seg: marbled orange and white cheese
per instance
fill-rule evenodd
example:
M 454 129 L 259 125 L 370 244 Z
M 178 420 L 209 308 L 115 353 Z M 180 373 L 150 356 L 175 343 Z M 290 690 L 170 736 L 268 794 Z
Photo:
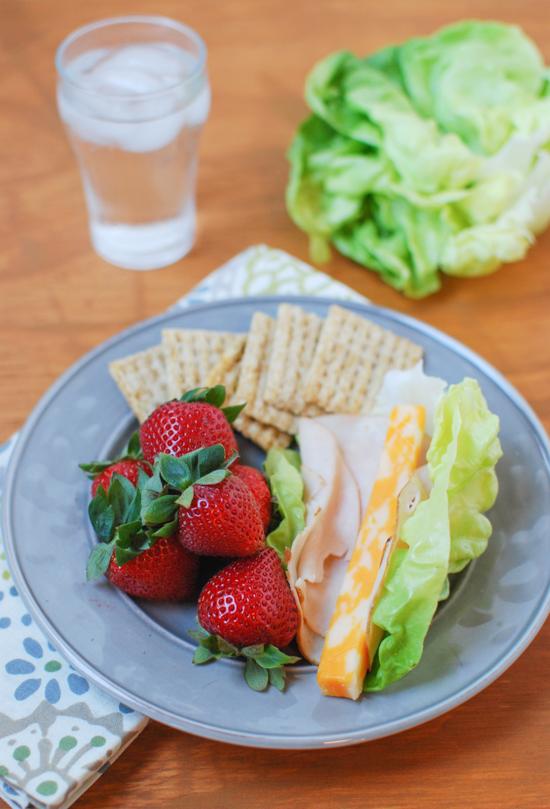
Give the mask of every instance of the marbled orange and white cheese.
M 400 405 L 392 408 L 376 480 L 373 487 L 368 507 L 362 522 L 358 538 L 350 560 L 323 647 L 317 677 L 321 691 L 327 695 L 357 699 L 361 694 L 365 676 L 380 640 L 380 633 L 370 620 L 376 596 L 381 586 L 397 521 L 397 497 L 419 464 L 422 449 L 425 423 L 425 412 L 422 406 Z

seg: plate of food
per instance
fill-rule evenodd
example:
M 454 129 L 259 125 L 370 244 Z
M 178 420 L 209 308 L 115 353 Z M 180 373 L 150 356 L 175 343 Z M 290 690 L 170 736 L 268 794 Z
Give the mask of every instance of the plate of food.
M 490 684 L 523 652 L 547 618 L 550 602 L 550 451 L 544 430 L 525 401 L 498 372 L 464 346 L 421 322 L 371 305 L 300 297 L 238 299 L 171 312 L 144 322 L 103 343 L 68 370 L 41 400 L 23 429 L 7 471 L 3 520 L 8 559 L 16 584 L 38 624 L 77 670 L 128 706 L 171 726 L 213 739 L 249 746 L 304 749 L 361 742 L 405 730 L 454 708 Z

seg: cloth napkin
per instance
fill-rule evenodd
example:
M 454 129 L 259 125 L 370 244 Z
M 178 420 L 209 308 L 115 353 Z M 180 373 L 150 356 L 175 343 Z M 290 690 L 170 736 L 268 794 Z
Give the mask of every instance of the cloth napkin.
M 13 583 L 0 537 L 0 795 L 12 808 L 23 809 L 31 806 L 52 809 L 66 809 L 101 776 L 146 725 L 147 719 L 96 688 L 68 664 L 38 629 Z M 280 250 L 258 245 L 249 248 L 212 273 L 187 295 L 175 304 L 175 308 L 184 308 L 206 302 L 251 295 L 290 295 L 303 294 L 336 297 L 345 300 L 366 300 L 355 292 Z M 0 503 L 4 476 L 17 436 L 13 436 L 0 450 Z

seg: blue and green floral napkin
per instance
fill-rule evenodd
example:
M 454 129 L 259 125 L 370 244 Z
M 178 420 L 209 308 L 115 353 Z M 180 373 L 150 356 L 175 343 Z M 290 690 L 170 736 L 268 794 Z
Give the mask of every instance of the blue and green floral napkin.
M 147 719 L 100 691 L 71 667 L 57 652 L 34 623 L 11 578 L 0 536 L 0 795 L 12 808 L 23 809 L 30 806 L 66 809 L 106 770 L 145 726 Z M 317 295 L 364 301 L 357 293 L 283 252 L 260 245 L 248 249 L 211 274 L 190 293 L 177 303 L 175 307 L 184 307 L 217 300 L 250 295 Z M 15 436 L 0 448 L 0 502 L 3 481 L 11 452 L 17 440 Z

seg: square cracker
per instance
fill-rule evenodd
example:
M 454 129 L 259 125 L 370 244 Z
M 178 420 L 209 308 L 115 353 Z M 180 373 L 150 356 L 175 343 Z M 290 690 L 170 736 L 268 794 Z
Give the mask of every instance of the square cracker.
M 244 411 L 237 418 L 233 425 L 236 430 L 266 451 L 273 447 L 287 447 L 291 442 L 290 435 L 272 426 L 265 425 L 248 416 Z M 238 404 L 235 394 L 239 377 L 242 352 L 235 351 L 222 358 L 212 370 L 206 380 L 207 385 L 223 384 L 226 389 L 226 404 Z
M 166 357 L 167 383 L 169 398 L 178 398 L 186 391 L 205 385 L 208 374 L 224 355 L 229 352 L 242 350 L 246 339 L 245 335 L 232 333 L 200 330 L 166 329 L 162 331 L 162 343 Z
M 109 366 L 109 372 L 140 422 L 144 421 L 155 408 L 170 398 L 166 380 L 166 362 L 163 347 L 159 345 L 127 357 L 111 362 Z
M 295 431 L 296 423 L 295 417 L 292 413 L 275 407 L 267 403 L 264 395 L 269 363 L 272 351 L 275 323 L 274 319 L 261 312 L 256 312 L 252 319 L 242 359 L 236 393 L 237 400 L 247 402 L 247 415 L 265 424 L 273 426 L 282 431 L 291 434 Z
M 242 357 L 245 345 L 244 341 L 240 347 L 235 346 L 220 358 L 216 364 L 211 368 L 205 379 L 205 385 L 209 387 L 219 384 L 224 384 L 226 391 L 226 403 L 236 404 L 235 395 L 239 376 Z
M 264 394 L 266 402 L 282 410 L 289 411 L 296 415 L 317 416 L 323 411 L 315 405 L 306 403 L 303 395 L 305 378 L 312 363 L 323 322 L 317 315 L 307 312 L 298 306 L 289 304 L 280 304 L 273 334 L 273 341 Z
M 243 413 L 239 415 L 234 424 L 235 429 L 266 452 L 273 447 L 284 448 L 288 447 L 291 442 L 292 438 L 289 434 L 271 426 L 265 425 Z
M 406 369 L 416 364 L 422 358 L 422 349 L 411 341 L 379 326 L 357 314 L 338 306 L 332 306 L 322 328 L 313 360 L 306 380 L 304 400 L 332 413 L 367 413 L 371 409 L 386 372 L 391 369 Z

